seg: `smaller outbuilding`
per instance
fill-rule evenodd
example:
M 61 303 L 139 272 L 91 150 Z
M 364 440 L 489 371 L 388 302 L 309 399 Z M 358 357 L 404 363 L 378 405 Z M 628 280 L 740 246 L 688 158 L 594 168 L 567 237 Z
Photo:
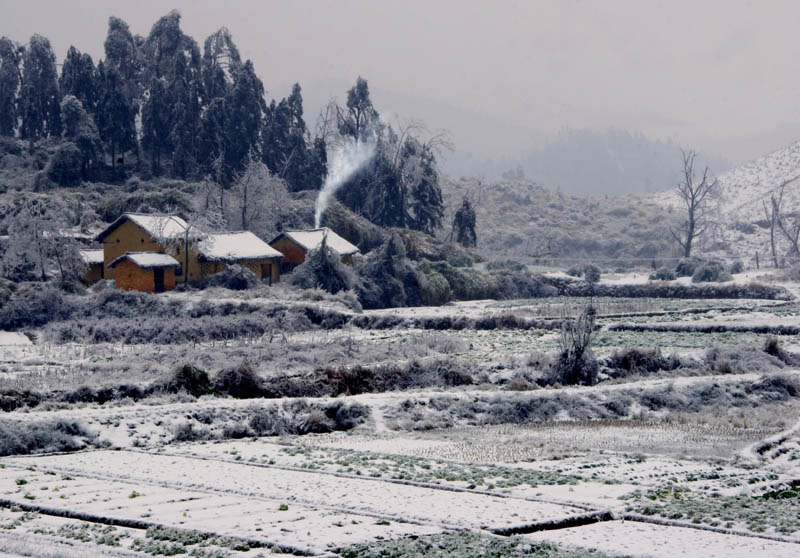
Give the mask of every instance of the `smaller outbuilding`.
M 82 249 L 80 252 L 80 257 L 86 269 L 83 280 L 85 284 L 90 285 L 105 278 L 104 249 Z
M 303 262 L 309 252 L 319 247 L 325 238 L 328 247 L 338 253 L 343 263 L 352 264 L 353 256 L 361 251 L 358 248 L 328 228 L 324 227 L 315 229 L 291 231 L 285 231 L 272 240 L 269 245 L 284 255 L 280 271 L 289 271 Z
M 179 262 L 167 254 L 156 252 L 127 252 L 110 263 L 108 267 L 113 269 L 116 288 L 127 290 L 133 290 L 158 293 L 167 291 L 175 288 L 175 272 L 180 266 Z
M 249 269 L 260 279 L 267 279 L 271 284 L 279 281 L 279 267 L 283 254 L 270 246 L 251 232 L 247 231 L 216 233 L 209 234 L 199 243 L 198 257 L 201 267 L 201 275 L 205 277 L 223 271 L 227 265 L 236 264 Z

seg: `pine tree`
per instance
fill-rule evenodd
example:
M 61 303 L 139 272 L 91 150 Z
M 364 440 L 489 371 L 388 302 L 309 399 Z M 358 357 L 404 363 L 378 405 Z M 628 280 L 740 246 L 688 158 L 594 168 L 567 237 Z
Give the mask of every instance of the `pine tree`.
M 22 86 L 20 94 L 20 109 L 22 121 L 20 134 L 23 139 L 28 139 L 32 148 L 35 141 L 43 137 L 60 135 L 61 131 L 59 98 L 55 56 L 48 39 L 40 35 L 36 34 L 31 37 L 29 46 L 24 55 L 23 60 Z
M 256 75 L 251 61 L 247 60 L 240 70 L 234 77 L 234 84 L 226 104 L 228 108 L 228 119 L 225 135 L 227 142 L 225 156 L 228 176 L 242 169 L 250 152 L 261 153 L 261 137 L 262 119 L 266 109 L 263 84 Z
M 205 97 L 208 104 L 213 99 L 227 96 L 229 92 L 229 86 L 232 81 L 232 76 L 238 73 L 241 68 L 242 64 L 238 49 L 233 40 L 228 28 L 222 27 L 206 39 L 204 43 L 204 50 L 202 62 L 202 72 Z
M 161 160 L 162 155 L 171 153 L 171 146 L 170 135 L 171 129 L 169 100 L 163 79 L 153 78 L 149 89 L 149 93 L 142 109 L 142 149 L 149 154 L 153 174 L 158 174 L 162 171 Z
M 350 137 L 360 141 L 366 140 L 374 125 L 378 123 L 379 116 L 371 101 L 367 80 L 359 76 L 355 86 L 348 90 L 346 107 L 347 111 L 338 110 L 337 119 L 340 133 L 344 136 Z
M 455 214 L 453 222 L 453 229 L 450 236 L 454 235 L 456 241 L 466 247 L 474 247 L 477 245 L 476 224 L 476 214 L 468 198 L 465 197 L 460 208 Z
M 412 214 L 410 225 L 414 228 L 432 235 L 441 227 L 444 216 L 444 204 L 439 183 L 439 176 L 434 155 L 430 147 L 426 145 L 419 146 L 417 142 L 412 156 L 416 159 L 414 165 L 415 169 L 413 185 L 410 190 L 410 210 Z
M 126 96 L 120 75 L 114 67 L 106 67 L 102 61 L 98 64 L 97 79 L 99 91 L 99 96 L 97 112 L 97 122 L 101 138 L 107 146 L 112 158 L 112 168 L 115 168 L 118 153 L 124 164 L 124 152 L 136 147 L 135 130 L 135 113 Z
M 14 136 L 18 123 L 17 100 L 17 94 L 21 80 L 20 67 L 22 48 L 6 37 L 1 37 L 0 42 L 0 135 L 7 136 Z
M 59 81 L 59 91 L 62 98 L 68 95 L 72 95 L 80 101 L 83 108 L 93 114 L 95 113 L 97 100 L 96 70 L 91 55 L 83 54 L 72 45 L 68 51 L 67 56 L 62 66 L 62 71 Z
M 63 128 L 63 137 L 73 142 L 80 152 L 81 156 L 81 176 L 84 180 L 88 180 L 94 166 L 102 159 L 103 149 L 98 130 L 93 118 L 84 108 L 80 100 L 72 95 L 66 95 L 60 105 Z

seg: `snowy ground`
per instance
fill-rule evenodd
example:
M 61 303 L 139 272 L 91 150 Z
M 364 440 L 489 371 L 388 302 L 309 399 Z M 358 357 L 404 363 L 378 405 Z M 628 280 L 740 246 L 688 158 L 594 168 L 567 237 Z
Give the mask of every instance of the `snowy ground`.
M 800 498 L 769 499 L 771 494 L 789 493 L 800 478 L 799 400 L 732 409 L 712 408 L 696 412 L 649 411 L 637 406 L 625 420 L 589 420 L 567 405 L 546 423 L 492 424 L 457 416 L 449 426 L 415 426 L 404 409 L 412 403 L 433 412 L 437 405 L 494 401 L 545 406 L 589 395 L 596 406 L 611 405 L 630 394 L 725 390 L 745 394 L 764 377 L 753 369 L 715 376 L 707 370 L 684 375 L 622 378 L 592 387 L 560 387 L 519 392 L 508 391 L 500 380 L 528 367 L 531 358 L 556 349 L 559 332 L 543 330 L 427 331 L 419 329 L 373 330 L 346 329 L 291 334 L 279 339 L 240 339 L 204 344 L 126 346 L 112 343 L 52 345 L 20 334 L 0 334 L 0 377 L 10 389 L 53 389 L 126 382 L 143 384 L 166 375 L 176 362 L 196 361 L 211 371 L 248 359 L 265 378 L 288 371 L 312 371 L 324 365 L 377 364 L 448 358 L 485 372 L 491 383 L 447 389 L 437 387 L 350 396 L 339 401 L 363 404 L 371 413 L 366 423 L 349 432 L 177 443 L 176 431 L 187 422 L 217 438 L 225 427 L 246 424 L 250 416 L 289 404 L 326 405 L 332 398 L 235 400 L 231 398 L 175 396 L 98 404 L 52 404 L 2 414 L 2 418 L 24 424 L 53 419 L 82 424 L 111 447 L 68 454 L 0 458 L 0 556 L 136 556 L 184 553 L 201 558 L 258 557 L 276 550 L 333 557 L 350 545 L 468 530 L 486 536 L 516 533 L 530 541 L 549 541 L 567 548 L 596 549 L 612 556 L 797 556 L 800 548 Z M 759 348 L 770 334 L 724 331 L 730 327 L 797 326 L 799 306 L 760 300 L 597 299 L 598 321 L 595 350 L 600 357 L 629 346 L 656 347 L 701 360 L 709 346 L 745 344 Z M 512 301 L 476 301 L 439 307 L 368 312 L 377 315 L 477 317 L 508 313 L 527 318 L 558 317 L 565 307 L 577 310 L 584 300 L 559 298 Z M 647 273 L 609 274 L 602 281 L 612 284 L 643 283 Z M 721 326 L 716 333 L 653 331 L 664 326 Z M 784 348 L 800 347 L 800 335 L 779 335 Z M 646 326 L 645 331 L 612 331 L 617 324 Z M 800 370 L 785 365 L 779 372 L 792 379 Z M 734 280 L 747 284 L 755 278 L 744 273 Z M 740 517 L 728 517 L 727 509 L 745 510 Z M 177 293 L 193 302 L 201 295 Z

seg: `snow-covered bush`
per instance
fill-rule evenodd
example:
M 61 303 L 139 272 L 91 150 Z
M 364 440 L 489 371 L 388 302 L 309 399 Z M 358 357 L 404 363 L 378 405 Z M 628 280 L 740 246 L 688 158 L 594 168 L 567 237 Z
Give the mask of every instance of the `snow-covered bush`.
M 253 272 L 248 268 L 235 264 L 225 266 L 225 270 L 206 277 L 202 283 L 202 288 L 216 287 L 220 287 L 238 291 L 253 289 L 261 286 L 261 283 Z
M 0 310 L 0 330 L 15 330 L 38 327 L 52 320 L 64 319 L 70 316 L 74 310 L 74 306 L 59 290 L 48 284 L 30 284 L 18 288 L 6 303 Z
M 649 280 L 667 281 L 671 281 L 676 279 L 676 273 L 672 270 L 666 267 L 661 267 L 658 269 L 649 276 Z
M 327 246 L 324 239 L 322 243 L 317 249 L 311 251 L 307 256 L 304 262 L 295 268 L 289 278 L 289 284 L 305 289 L 320 288 L 332 294 L 351 290 L 356 286 L 357 280 L 355 274 L 351 268 L 342 262 L 340 255 Z
M 705 263 L 696 268 L 692 275 L 692 283 L 705 282 L 723 282 L 731 280 L 731 274 L 727 271 L 722 263 L 717 261 L 712 260 Z
M 552 384 L 573 385 L 592 385 L 597 382 L 598 364 L 591 349 L 594 334 L 596 310 L 590 305 L 586 305 L 578 316 L 574 318 L 566 317 L 562 318 L 562 328 L 559 340 L 559 352 L 549 371 L 542 379 L 542 383 L 548 385 Z
M 245 362 L 237 366 L 224 369 L 218 372 L 214 379 L 214 390 L 219 394 L 226 394 L 238 399 L 257 398 L 264 395 L 261 378 L 258 376 L 250 365 Z

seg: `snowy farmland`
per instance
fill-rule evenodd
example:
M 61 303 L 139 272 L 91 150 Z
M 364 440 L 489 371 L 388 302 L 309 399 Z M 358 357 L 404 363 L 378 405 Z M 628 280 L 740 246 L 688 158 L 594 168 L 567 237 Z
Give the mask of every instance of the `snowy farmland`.
M 201 342 L 141 343 L 58 341 L 50 328 L 2 337 L 0 373 L 6 385 L 0 426 L 21 444 L 0 459 L 0 554 L 46 556 L 45 547 L 64 555 L 128 556 L 186 554 L 199 557 L 262 556 L 277 552 L 319 556 L 370 556 L 381 551 L 413 556 L 420 545 L 438 545 L 461 557 L 488 552 L 559 557 L 605 556 L 793 556 L 800 548 L 800 450 L 798 431 L 800 368 L 791 360 L 800 343 L 795 301 L 743 299 L 598 298 L 593 350 L 601 365 L 595 386 L 565 386 L 540 382 L 559 344 L 559 329 L 550 323 L 582 308 L 584 298 L 558 297 L 509 301 L 476 301 L 443 306 L 357 313 L 329 299 L 318 302 L 330 325 Z M 220 303 L 185 292 L 162 296 L 177 305 L 246 305 L 272 313 L 280 301 L 223 291 Z M 211 373 L 208 387 L 174 387 L 176 366 L 188 362 Z M 652 356 L 656 364 L 627 365 L 633 348 Z M 46 440 L 40 449 L 23 443 L 21 432 Z M 239 362 L 255 375 L 246 391 Z M 632 274 L 609 278 L 614 285 L 633 280 Z M 361 326 L 346 323 L 347 316 L 359 316 Z

